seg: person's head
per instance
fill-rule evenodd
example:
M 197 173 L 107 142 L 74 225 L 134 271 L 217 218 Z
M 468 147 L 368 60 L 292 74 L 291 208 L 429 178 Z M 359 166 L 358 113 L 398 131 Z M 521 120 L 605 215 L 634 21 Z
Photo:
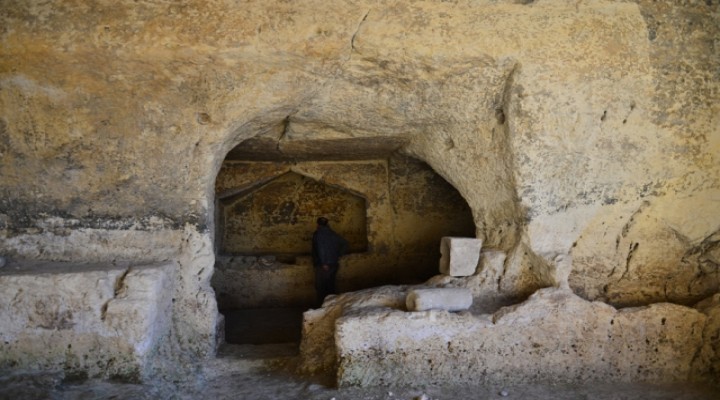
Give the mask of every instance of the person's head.
M 317 220 L 317 224 L 320 226 L 327 226 L 329 221 L 328 220 L 327 218 L 323 217 L 319 217 Z

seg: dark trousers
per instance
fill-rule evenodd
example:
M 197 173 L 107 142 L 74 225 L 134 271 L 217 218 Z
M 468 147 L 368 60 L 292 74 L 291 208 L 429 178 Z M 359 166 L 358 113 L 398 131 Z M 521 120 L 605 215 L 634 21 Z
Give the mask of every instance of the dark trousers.
M 326 296 L 332 294 L 336 294 L 335 280 L 338 269 L 338 265 L 330 265 L 327 271 L 321 266 L 315 268 L 315 285 L 317 296 L 317 300 L 318 306 L 321 306 Z

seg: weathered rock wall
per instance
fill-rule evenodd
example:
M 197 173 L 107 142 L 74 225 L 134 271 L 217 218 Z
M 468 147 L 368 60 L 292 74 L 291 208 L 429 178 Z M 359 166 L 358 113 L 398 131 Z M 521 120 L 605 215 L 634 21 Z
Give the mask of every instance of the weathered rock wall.
M 301 346 L 302 368 L 305 372 L 336 371 L 338 384 L 352 386 L 435 384 L 454 382 L 512 385 L 530 382 L 563 383 L 590 381 L 619 382 L 623 381 L 666 382 L 699 381 L 717 384 L 719 355 L 718 350 L 718 296 L 710 297 L 693 308 L 666 303 L 642 307 L 618 309 L 600 302 L 591 302 L 580 298 L 567 289 L 548 288 L 539 290 L 528 299 L 515 305 L 505 307 L 489 304 L 474 306 L 474 310 L 455 313 L 439 310 L 408 312 L 404 300 L 412 287 L 393 287 L 387 286 L 342 295 L 329 299 L 321 309 L 305 311 Z M 480 295 L 476 302 L 485 300 Z
M 311 261 L 309 257 L 295 264 L 280 263 L 272 257 L 244 257 L 216 256 L 215 270 L 211 282 L 216 295 L 217 303 L 219 310 L 251 308 L 302 307 L 312 307 L 317 302 L 315 288 L 315 276 Z
M 565 143 L 583 143 L 593 148 L 592 152 L 573 152 L 568 155 L 575 158 L 572 174 L 562 173 L 569 182 L 557 193 L 564 193 L 556 211 L 548 211 L 543 223 L 530 223 L 529 232 L 566 231 L 564 235 L 548 235 L 557 238 L 554 253 L 567 254 L 572 258 L 571 286 L 581 295 L 621 305 L 645 304 L 657 301 L 691 303 L 719 290 L 718 235 L 720 208 L 719 163 L 720 145 L 720 75 L 716 67 L 720 62 L 717 39 L 720 35 L 718 6 L 716 2 L 687 2 L 681 6 L 671 1 L 637 1 L 645 25 L 643 53 L 636 70 L 643 89 L 602 94 L 590 85 L 596 106 L 591 107 L 586 128 L 576 132 L 588 140 L 581 141 L 558 137 Z
M 150 265 L 111 264 L 31 263 L 12 262 L 0 272 L 1 293 L 0 318 L 1 334 L 0 368 L 62 370 L 68 378 L 108 378 L 138 382 L 151 374 L 149 366 L 161 342 L 170 340 L 171 314 L 175 266 L 170 264 Z
M 338 352 L 338 385 L 405 385 L 420 382 L 435 384 L 454 382 L 511 385 L 529 382 L 563 383 L 589 381 L 629 381 L 668 382 L 687 381 L 693 378 L 696 355 L 702 344 L 706 315 L 686 307 L 669 304 L 656 304 L 648 307 L 617 310 L 603 303 L 585 301 L 564 289 L 542 289 L 521 305 L 504 308 L 493 314 L 450 313 L 436 310 L 410 313 L 386 308 L 356 306 L 350 308 L 337 320 L 335 339 Z
M 661 301 L 690 302 L 718 291 L 719 149 L 718 3 L 710 1 L 539 1 L 371 2 L 359 1 L 249 2 L 239 6 L 225 1 L 56 3 L 5 0 L 0 13 L 0 250 L 9 257 L 49 260 L 175 260 L 178 264 L 174 318 L 179 340 L 202 355 L 212 351 L 216 308 L 209 282 L 213 269 L 214 179 L 227 152 L 245 139 L 282 128 L 283 140 L 400 137 L 408 141 L 403 151 L 425 161 L 457 189 L 472 208 L 476 229 L 487 245 L 517 255 L 503 284 L 510 290 L 528 291 L 527 285 L 568 285 L 584 297 L 631 305 Z
M 698 303 L 695 308 L 707 316 L 706 322 L 703 331 L 703 343 L 701 348 L 696 354 L 693 365 L 694 371 L 693 379 L 717 383 L 720 379 L 720 293 L 713 296 Z

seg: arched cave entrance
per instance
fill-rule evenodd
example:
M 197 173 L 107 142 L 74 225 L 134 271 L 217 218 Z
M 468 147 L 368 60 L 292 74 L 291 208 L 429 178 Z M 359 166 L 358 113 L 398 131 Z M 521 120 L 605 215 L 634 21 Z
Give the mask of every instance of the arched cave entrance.
M 216 264 L 212 284 L 216 293 L 219 312 L 225 316 L 225 336 L 228 344 L 299 342 L 302 312 L 312 306 L 315 300 L 314 281 L 310 251 L 316 217 L 323 215 L 330 219 L 332 228 L 350 241 L 350 252 L 342 259 L 337 281 L 338 290 L 342 292 L 389 284 L 407 284 L 420 283 L 437 274 L 440 238 L 444 236 L 475 237 L 475 226 L 470 208 L 458 191 L 423 162 L 400 153 L 403 141 L 391 138 L 317 140 L 294 141 L 291 148 L 280 149 L 276 141 L 254 138 L 243 141 L 228 153 L 216 178 Z

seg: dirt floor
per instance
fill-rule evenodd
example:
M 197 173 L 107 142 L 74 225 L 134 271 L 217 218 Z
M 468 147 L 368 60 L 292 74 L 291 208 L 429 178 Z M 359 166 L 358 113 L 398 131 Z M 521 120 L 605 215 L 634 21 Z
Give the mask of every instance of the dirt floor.
M 298 361 L 298 342 L 302 309 L 279 309 L 274 310 L 236 310 L 226 314 L 226 337 L 230 343 L 220 347 L 216 358 L 206 361 L 202 366 L 185 369 L 173 379 L 168 379 L 142 384 L 132 384 L 94 380 L 71 382 L 65 380 L 62 373 L 0 373 L 0 400 L 48 399 L 52 400 L 89 399 L 167 399 L 190 400 L 198 399 L 269 400 L 428 400 L 491 399 L 586 400 L 662 400 L 720 400 L 720 388 L 687 384 L 654 385 L 641 383 L 591 383 L 572 385 L 535 384 L 519 386 L 447 386 L 443 387 L 418 385 L 414 387 L 334 388 L 332 376 L 301 376 L 293 372 Z M 176 369 L 177 365 L 170 364 L 164 368 Z M 287 339 L 286 343 L 266 343 Z
M 475 386 L 469 385 L 439 387 L 435 386 L 354 388 L 334 389 L 331 384 L 331 377 L 303 377 L 291 372 L 293 363 L 297 360 L 297 343 L 288 343 L 280 345 L 227 345 L 221 349 L 216 359 L 210 360 L 201 368 L 186 376 L 181 381 L 132 384 L 92 380 L 79 383 L 64 382 L 62 373 L 24 374 L 6 374 L 0 377 L 0 399 L 16 400 L 33 399 L 154 399 L 212 399 L 279 400 L 283 399 L 322 400 L 405 400 L 510 399 L 571 400 L 587 399 L 608 400 L 632 399 L 665 400 L 720 400 L 720 388 L 686 384 L 656 385 L 637 383 L 600 383 L 569 385 L 548 385 L 538 384 L 506 387 L 496 386 Z
M 238 375 L 223 376 L 208 382 L 203 388 L 190 388 L 179 385 L 173 389 L 149 384 L 142 385 L 113 383 L 100 381 L 90 381 L 80 384 L 64 384 L 50 375 L 0 380 L 0 399 L 16 400 L 29 399 L 229 399 L 275 400 L 286 399 L 337 400 L 454 399 L 511 399 L 572 400 L 584 399 L 611 400 L 629 399 L 680 400 L 702 399 L 715 400 L 720 399 L 720 391 L 696 386 L 680 385 L 616 384 L 553 385 L 527 385 L 508 388 L 467 386 L 458 387 L 374 388 L 353 388 L 337 390 L 311 381 L 270 373 L 245 373 Z

